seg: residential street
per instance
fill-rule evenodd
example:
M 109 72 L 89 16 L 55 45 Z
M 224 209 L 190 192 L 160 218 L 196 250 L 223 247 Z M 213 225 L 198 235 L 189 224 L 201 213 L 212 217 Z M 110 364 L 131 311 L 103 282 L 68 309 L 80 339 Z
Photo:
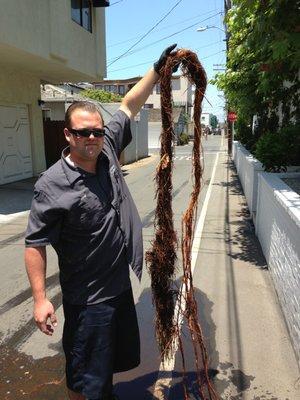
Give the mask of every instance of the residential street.
M 205 169 L 198 214 L 205 224 L 195 234 L 199 258 L 195 257 L 194 282 L 200 318 L 217 389 L 222 399 L 262 399 L 266 400 L 285 399 L 294 400 L 299 399 L 298 368 L 274 289 L 249 217 L 242 192 L 232 164 L 227 159 L 225 138 L 211 135 L 203 144 Z M 12 213 L 12 207 L 6 196 L 5 191 L 14 198 L 15 210 L 26 212 L 9 222 L 5 214 L 0 221 L 0 266 L 1 280 L 0 303 L 0 338 L 1 342 L 0 365 L 1 371 L 0 398 L 7 400 L 29 399 L 34 400 L 66 400 L 64 385 L 64 362 L 61 347 L 61 339 L 63 320 L 56 257 L 52 249 L 48 247 L 48 263 L 47 284 L 48 296 L 56 307 L 59 324 L 53 337 L 46 336 L 37 330 L 32 319 L 32 300 L 23 262 L 24 234 L 29 199 L 31 195 L 32 181 L 1 186 L 0 192 L 1 214 Z M 142 361 L 139 368 L 115 376 L 115 390 L 122 400 L 165 399 L 182 400 L 180 379 L 181 364 L 179 356 L 174 359 L 174 370 L 169 373 L 161 366 L 154 335 L 153 311 L 149 276 L 145 267 L 141 285 L 132 277 L 133 286 L 141 336 Z M 154 199 L 154 175 L 159 155 L 155 155 L 123 168 L 126 179 L 139 211 L 143 224 L 145 252 L 149 247 L 153 237 Z M 176 148 L 175 158 L 173 204 L 176 229 L 180 232 L 181 216 L 187 205 L 191 188 L 191 145 Z M 190 393 L 194 393 L 195 377 L 192 352 L 187 332 L 183 326 Z M 180 274 L 180 256 L 178 266 L 178 278 Z M 191 398 L 199 399 L 196 394 Z
M 144 1 L 104 0 L 3 0 L 0 22 L 0 400 L 191 400 L 300 400 L 300 113 L 299 90 L 299 8 L 296 1 L 224 0 L 205 1 L 189 0 Z M 193 140 L 201 134 L 201 164 L 193 159 Z M 171 172 L 168 167 L 170 155 L 164 153 L 171 134 L 175 140 Z M 52 245 L 35 252 L 32 246 L 43 246 Z

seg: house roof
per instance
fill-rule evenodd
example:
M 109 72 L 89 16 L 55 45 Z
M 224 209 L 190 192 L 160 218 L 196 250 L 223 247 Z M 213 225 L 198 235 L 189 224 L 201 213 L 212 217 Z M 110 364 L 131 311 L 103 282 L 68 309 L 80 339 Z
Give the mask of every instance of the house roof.
M 120 84 L 131 83 L 135 83 L 139 81 L 139 80 L 143 78 L 141 76 L 135 77 L 124 79 L 120 79 L 108 80 L 104 80 L 92 82 L 94 84 Z
M 64 88 L 49 84 L 44 84 L 46 85 L 41 85 L 41 99 L 46 102 L 64 102 L 69 100 L 71 101 L 84 99 L 83 97 L 76 93 L 71 93 L 71 91 Z
M 140 76 L 136 76 L 138 77 L 134 77 L 123 79 L 110 79 L 112 80 L 107 79 L 93 82 L 91 83 L 95 84 L 103 84 L 101 85 L 110 84 L 119 84 L 134 83 L 138 82 L 138 81 L 143 78 Z M 173 74 L 172 79 L 181 79 L 179 78 L 183 75 L 174 75 Z

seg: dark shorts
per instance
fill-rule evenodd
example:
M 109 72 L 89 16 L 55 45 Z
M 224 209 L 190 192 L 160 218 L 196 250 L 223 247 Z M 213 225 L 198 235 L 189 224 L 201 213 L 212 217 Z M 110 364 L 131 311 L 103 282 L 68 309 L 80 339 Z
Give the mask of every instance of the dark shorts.
M 66 372 L 67 388 L 79 393 L 90 399 L 98 399 L 111 390 L 113 372 L 126 371 L 140 365 L 140 341 L 136 313 L 131 289 L 117 297 L 94 305 L 71 305 L 65 302 L 63 304 L 65 319 L 63 335 L 63 347 L 66 359 Z

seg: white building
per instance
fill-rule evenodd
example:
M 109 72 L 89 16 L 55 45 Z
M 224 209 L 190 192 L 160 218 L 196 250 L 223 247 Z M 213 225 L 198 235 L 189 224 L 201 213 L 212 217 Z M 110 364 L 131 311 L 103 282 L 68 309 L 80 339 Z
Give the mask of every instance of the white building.
M 171 82 L 172 88 L 172 95 L 174 106 L 181 106 L 185 108 L 187 113 L 192 105 L 192 85 L 188 81 L 186 77 L 179 75 L 174 75 Z M 142 77 L 133 77 L 131 78 L 115 80 L 105 80 L 93 82 L 95 89 L 103 90 L 124 96 Z M 144 108 L 149 108 L 160 109 L 160 85 L 158 82 L 154 87 L 152 92 L 145 103 Z
M 90 2 L 83 8 L 80 0 L 1 0 L 0 27 L 0 64 L 1 68 L 0 83 L 0 184 L 11 182 L 36 175 L 45 169 L 45 159 L 42 114 L 40 96 L 40 83 L 50 83 L 88 81 L 102 79 L 106 74 L 105 27 L 105 12 L 103 7 L 95 7 L 103 2 L 94 0 Z
M 211 126 L 210 121 L 213 114 L 209 113 L 202 112 L 201 115 L 201 124 L 207 126 L 211 129 Z
M 172 95 L 174 106 L 181 106 L 185 108 L 186 112 L 188 112 L 192 106 L 192 86 L 186 77 L 181 75 L 173 75 L 171 83 L 172 87 Z M 146 108 L 160 108 L 160 85 L 159 83 L 155 85 L 152 94 L 148 98 L 145 105 Z

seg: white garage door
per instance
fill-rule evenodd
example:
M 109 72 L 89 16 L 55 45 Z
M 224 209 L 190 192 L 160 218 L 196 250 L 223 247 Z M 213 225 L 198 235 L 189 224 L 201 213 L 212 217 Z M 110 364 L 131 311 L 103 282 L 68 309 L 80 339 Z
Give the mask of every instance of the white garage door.
M 27 178 L 32 176 L 32 162 L 30 136 L 30 128 L 29 123 L 28 110 L 26 105 L 0 105 L 0 184 L 3 184 Z

